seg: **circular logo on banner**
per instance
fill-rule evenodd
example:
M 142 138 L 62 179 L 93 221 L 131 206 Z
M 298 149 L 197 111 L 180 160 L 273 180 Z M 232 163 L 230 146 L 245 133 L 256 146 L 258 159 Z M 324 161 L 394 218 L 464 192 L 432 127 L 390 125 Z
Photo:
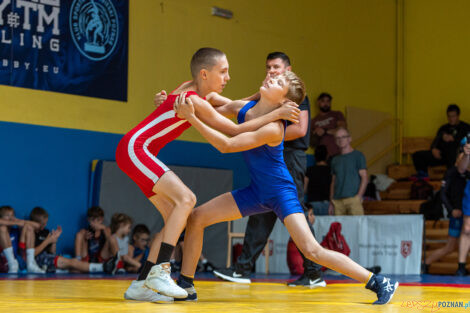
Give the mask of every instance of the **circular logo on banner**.
M 82 55 L 91 60 L 98 61 L 105 59 L 112 53 L 116 46 L 118 39 L 119 24 L 116 10 L 111 0 L 74 0 L 71 7 L 69 21 L 71 34 L 75 45 Z

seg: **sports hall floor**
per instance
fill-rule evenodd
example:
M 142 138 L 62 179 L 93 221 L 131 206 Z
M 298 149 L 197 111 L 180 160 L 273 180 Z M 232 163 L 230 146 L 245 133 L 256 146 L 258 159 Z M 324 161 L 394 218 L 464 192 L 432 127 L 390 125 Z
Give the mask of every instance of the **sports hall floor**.
M 141 303 L 124 300 L 122 295 L 135 275 L 106 276 L 102 275 L 58 274 L 45 276 L 0 274 L 0 312 L 113 312 L 117 313 L 122 312 L 215 312 L 219 313 L 232 312 L 393 312 L 470 312 L 470 277 L 459 278 L 450 276 L 423 275 L 419 276 L 393 276 L 401 283 L 391 303 L 384 306 L 371 306 L 376 297 L 372 292 L 365 290 L 363 286 L 341 276 L 326 276 L 327 288 L 310 289 L 303 287 L 288 287 L 283 283 L 292 277 L 284 275 L 255 275 L 251 285 L 235 284 L 218 280 L 210 273 L 198 275 L 196 285 L 199 301 L 195 303 L 177 303 L 169 304 Z M 450 308 L 438 307 L 438 301 L 460 301 L 464 304 L 469 303 L 469 308 Z

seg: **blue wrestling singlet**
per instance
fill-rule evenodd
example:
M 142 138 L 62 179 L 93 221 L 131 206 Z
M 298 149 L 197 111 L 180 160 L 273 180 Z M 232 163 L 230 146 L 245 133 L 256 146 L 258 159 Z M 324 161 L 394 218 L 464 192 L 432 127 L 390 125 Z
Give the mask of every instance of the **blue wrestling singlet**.
M 242 215 L 247 216 L 272 211 L 283 221 L 286 216 L 295 213 L 303 213 L 303 209 L 298 200 L 296 187 L 290 174 L 285 164 L 283 156 L 283 141 L 278 146 L 272 147 L 266 144 L 256 148 L 243 152 L 243 156 L 250 172 L 251 183 L 248 187 L 232 191 L 232 194 Z M 244 123 L 247 111 L 256 105 L 257 101 L 250 101 L 238 112 L 238 124 Z

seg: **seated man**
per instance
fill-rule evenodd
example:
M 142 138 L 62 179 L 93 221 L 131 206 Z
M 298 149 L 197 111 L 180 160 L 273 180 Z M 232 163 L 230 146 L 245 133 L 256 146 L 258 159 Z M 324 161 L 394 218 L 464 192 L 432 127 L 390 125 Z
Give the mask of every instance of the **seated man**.
M 460 108 L 455 104 L 450 104 L 447 109 L 447 117 L 448 123 L 440 127 L 434 140 L 431 145 L 431 149 L 418 151 L 413 154 L 413 161 L 418 177 L 424 178 L 428 177 L 428 167 L 431 166 L 445 165 L 449 168 L 454 166 L 460 142 L 465 135 L 470 131 L 470 125 L 460 120 Z
M 187 99 L 186 104 L 179 104 L 178 115 L 189 122 L 215 147 L 223 153 L 244 151 L 243 155 L 250 171 L 251 183 L 248 187 L 223 194 L 196 208 L 191 214 L 188 220 L 183 257 L 183 265 L 178 284 L 188 292 L 187 300 L 198 300 L 193 281 L 198 259 L 202 249 L 203 237 L 205 227 L 221 222 L 234 220 L 246 216 L 270 211 L 274 211 L 285 225 L 297 246 L 307 258 L 321 265 L 327 266 L 341 273 L 364 283 L 367 288 L 377 293 L 378 299 L 374 304 L 385 304 L 389 302 L 399 284 L 382 276 L 371 273 L 344 255 L 321 247 L 311 233 L 301 205 L 298 199 L 296 187 L 283 160 L 283 143 L 286 124 L 282 121 L 271 122 L 255 131 L 239 135 L 229 138 L 202 123 L 195 115 L 191 100 Z M 266 81 L 260 89 L 260 101 L 235 101 L 229 104 L 227 109 L 238 115 L 239 124 L 272 111 L 286 98 L 299 104 L 305 96 L 305 88 L 303 82 L 292 72 L 285 73 Z M 145 284 L 148 288 L 155 289 L 157 276 L 149 275 Z

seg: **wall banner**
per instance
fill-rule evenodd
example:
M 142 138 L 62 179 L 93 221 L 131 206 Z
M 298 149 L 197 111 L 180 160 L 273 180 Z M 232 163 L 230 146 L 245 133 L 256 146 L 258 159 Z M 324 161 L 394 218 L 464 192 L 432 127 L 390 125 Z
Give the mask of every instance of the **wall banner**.
M 350 250 L 349 257 L 364 267 L 380 266 L 384 274 L 414 274 L 419 275 L 422 255 L 423 215 L 368 215 L 364 216 L 316 216 L 314 227 L 317 241 L 322 242 L 334 222 L 341 223 L 341 234 L 345 239 L 346 243 Z M 271 255 L 269 259 L 269 268 L 271 273 L 289 273 L 286 260 L 287 245 L 289 234 L 284 226 L 278 222 L 275 226 L 270 238 L 272 245 Z M 265 272 L 265 257 L 261 254 L 256 263 L 257 272 Z
M 128 0 L 0 0 L 0 84 L 116 100 L 127 101 L 128 43 Z

